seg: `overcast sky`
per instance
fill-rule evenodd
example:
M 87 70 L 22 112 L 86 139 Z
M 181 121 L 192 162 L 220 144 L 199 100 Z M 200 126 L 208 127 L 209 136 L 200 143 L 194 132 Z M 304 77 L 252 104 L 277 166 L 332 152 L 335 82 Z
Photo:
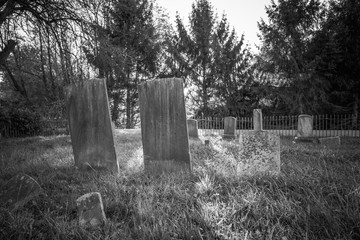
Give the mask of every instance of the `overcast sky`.
M 265 11 L 265 6 L 270 4 L 271 0 L 209 0 L 213 7 L 215 11 L 220 17 L 224 13 L 226 14 L 231 27 L 234 27 L 239 37 L 244 33 L 245 35 L 245 40 L 250 46 L 256 52 L 255 44 L 259 45 L 259 40 L 257 36 L 258 31 L 257 22 L 262 18 L 267 19 Z M 192 3 L 196 0 L 155 0 L 158 4 L 167 10 L 173 23 L 177 10 L 187 26 L 188 23 L 188 17 L 190 13 L 192 8 Z

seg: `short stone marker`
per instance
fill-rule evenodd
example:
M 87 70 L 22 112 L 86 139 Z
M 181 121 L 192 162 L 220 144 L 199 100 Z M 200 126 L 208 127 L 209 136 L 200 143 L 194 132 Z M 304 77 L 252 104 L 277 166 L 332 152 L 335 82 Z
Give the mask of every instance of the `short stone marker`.
M 176 171 L 191 171 L 191 158 L 189 148 L 189 144 L 186 115 L 184 97 L 183 80 L 179 78 L 169 78 L 165 79 L 157 79 L 143 83 L 138 86 L 139 92 L 140 107 L 141 127 L 144 161 L 145 171 L 156 174 L 158 173 Z
M 225 117 L 224 120 L 224 132 L 223 139 L 235 139 L 236 137 L 235 133 L 236 131 L 236 118 L 234 117 Z
M 262 113 L 262 110 L 260 109 L 254 109 L 253 112 L 253 119 L 254 131 L 263 131 Z
M 119 172 L 119 166 L 116 157 L 113 134 L 112 123 L 110 118 L 110 114 L 105 79 L 93 79 L 91 80 L 82 82 L 75 85 L 71 85 L 68 89 L 68 108 L 70 132 L 73 149 L 75 164 L 77 167 L 82 168 L 107 169 L 114 172 Z
M 80 226 L 84 226 L 89 225 L 92 227 L 95 227 L 100 225 L 106 222 L 106 218 L 102 201 L 101 194 L 97 192 L 91 192 L 93 193 L 88 193 L 80 197 L 76 200 L 76 204 L 78 208 L 79 222 Z
M 296 136 L 299 137 L 304 137 L 304 138 L 308 137 L 312 137 L 313 127 L 313 118 L 311 115 L 307 115 L 303 114 L 298 116 L 298 127 Z
M 198 124 L 197 120 L 193 119 L 188 119 L 187 121 L 188 133 L 189 137 L 198 138 L 199 138 L 198 129 Z
M 40 194 L 41 188 L 37 181 L 31 177 L 25 174 L 18 174 L 10 179 L 5 185 L 2 190 L 0 194 L 0 202 L 2 206 L 7 206 L 13 210 L 20 208 L 32 199 Z
M 258 130 L 254 131 L 242 132 L 239 137 L 240 149 L 240 155 L 237 170 L 238 175 L 250 175 L 263 174 L 278 175 L 280 172 L 280 139 L 279 135 L 271 133 L 267 131 Z M 254 126 L 256 126 L 256 129 L 262 129 L 262 117 L 261 109 L 254 109 L 253 114 Z
M 326 146 L 332 147 L 336 147 L 340 145 L 341 144 L 340 140 L 340 136 L 335 136 L 337 137 L 332 137 L 320 138 L 318 139 L 320 144 Z

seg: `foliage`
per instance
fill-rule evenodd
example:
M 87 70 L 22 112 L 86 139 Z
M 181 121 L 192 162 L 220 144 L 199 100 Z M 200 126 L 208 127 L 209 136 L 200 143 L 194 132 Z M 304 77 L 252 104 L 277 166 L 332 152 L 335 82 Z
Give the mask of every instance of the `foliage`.
M 168 43 L 168 51 L 170 55 L 167 62 L 170 71 L 169 75 L 177 77 L 183 77 L 189 89 L 190 102 L 197 107 L 196 115 L 205 115 L 224 114 L 224 113 L 236 115 L 243 112 L 234 106 L 240 102 L 243 102 L 245 92 L 241 90 L 252 84 L 252 76 L 250 64 L 251 55 L 245 45 L 243 36 L 238 40 L 235 30 L 230 31 L 225 14 L 219 22 L 209 1 L 205 0 L 198 0 L 193 4 L 191 13 L 189 18 L 190 24 L 189 29 L 186 28 L 179 16 L 176 17 L 176 24 L 177 30 L 173 35 L 169 36 Z
M 42 129 L 41 120 L 41 115 L 37 112 L 27 106 L 21 105 L 16 105 L 6 106 L 4 103 L 0 108 L 0 120 L 1 126 L 7 127 L 11 126 L 11 129 L 21 132 L 23 136 L 29 136 L 40 133 Z M 4 129 L 0 129 L 1 133 Z
M 265 81 L 270 81 L 275 88 L 269 89 L 275 96 L 281 103 L 287 107 L 286 112 L 291 114 L 308 113 L 314 113 L 318 111 L 326 100 L 324 94 L 327 87 L 326 82 L 320 80 L 316 74 L 315 69 L 317 60 L 309 51 L 314 38 L 323 19 L 323 7 L 319 0 L 279 0 L 277 4 L 272 0 L 271 4 L 265 8 L 268 16 L 268 22 L 261 20 L 258 24 L 261 35 L 262 44 L 258 58 L 257 65 L 258 71 L 264 73 Z

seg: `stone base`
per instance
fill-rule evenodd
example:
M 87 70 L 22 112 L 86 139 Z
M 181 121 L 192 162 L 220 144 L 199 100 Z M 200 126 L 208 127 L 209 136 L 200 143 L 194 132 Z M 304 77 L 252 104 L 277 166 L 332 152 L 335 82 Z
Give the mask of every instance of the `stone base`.
M 145 168 L 145 172 L 149 173 L 153 175 L 159 175 L 164 173 L 181 172 L 186 172 L 191 173 L 192 167 L 190 166 L 192 165 L 185 162 L 177 162 L 174 160 L 159 160 L 157 161 L 152 160 L 146 161 L 145 162 L 144 166 Z
M 241 133 L 239 137 L 240 151 L 240 157 L 238 161 L 237 169 L 238 175 L 254 175 L 263 174 L 278 175 L 280 172 L 280 136 L 266 131 L 251 131 Z
M 225 134 L 221 136 L 223 137 L 222 138 L 225 140 L 232 140 L 236 139 L 236 136 L 234 135 L 229 134 Z
M 318 139 L 320 144 L 322 145 L 329 146 L 339 146 L 341 144 L 340 140 L 340 136 L 338 136 L 334 137 L 320 138 Z
M 319 143 L 319 139 L 316 137 L 295 137 L 293 142 L 295 143 L 300 142 L 306 142 L 315 143 Z

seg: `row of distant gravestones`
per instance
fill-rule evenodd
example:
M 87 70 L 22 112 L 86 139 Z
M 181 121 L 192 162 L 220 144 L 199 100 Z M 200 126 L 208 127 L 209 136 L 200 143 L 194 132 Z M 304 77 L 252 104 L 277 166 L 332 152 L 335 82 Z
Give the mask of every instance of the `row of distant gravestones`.
M 146 82 L 138 86 L 139 91 L 141 126 L 144 162 L 145 171 L 156 174 L 164 172 L 184 171 L 191 172 L 191 158 L 189 150 L 189 135 L 198 136 L 196 123 L 189 121 L 187 123 L 182 79 L 174 78 L 170 79 L 158 79 Z M 71 139 L 76 167 L 82 168 L 87 167 L 96 168 L 104 168 L 116 172 L 120 171 L 116 157 L 105 80 L 101 79 L 94 79 L 70 87 L 68 93 L 69 120 Z M 239 174 L 251 175 L 256 172 L 263 172 L 277 175 L 280 171 L 280 136 L 262 130 L 262 115 L 260 109 L 255 109 L 254 114 L 254 131 L 244 133 L 239 136 L 239 148 L 241 159 L 238 164 L 238 170 Z M 235 138 L 236 118 L 229 117 L 225 119 L 224 138 Z

